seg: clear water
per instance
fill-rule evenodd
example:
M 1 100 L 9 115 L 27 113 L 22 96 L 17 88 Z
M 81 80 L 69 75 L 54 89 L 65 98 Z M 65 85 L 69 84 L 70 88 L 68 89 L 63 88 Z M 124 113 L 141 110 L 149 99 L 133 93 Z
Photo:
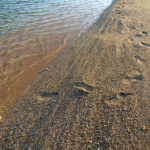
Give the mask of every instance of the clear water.
M 104 9 L 109 6 L 112 1 L 113 0 L 0 0 L 0 37 L 11 33 L 15 31 L 18 31 L 36 23 L 36 27 L 45 32 L 50 31 L 46 29 L 44 29 L 45 26 L 50 25 L 58 24 L 60 22 L 64 22 L 63 24 L 57 26 L 52 30 L 56 30 L 61 28 L 73 26 L 72 29 L 81 28 L 84 23 L 86 24 L 86 26 L 93 23 L 95 20 Z M 85 23 L 85 19 L 87 22 Z M 44 28 L 39 28 L 42 27 Z
M 111 4 L 112 0 L 0 0 L 0 77 L 4 82 L 4 77 L 8 75 L 8 78 L 13 77 L 13 75 L 17 76 L 17 74 L 30 66 L 38 61 L 42 59 L 46 60 L 45 57 L 50 54 L 56 50 L 66 46 L 69 43 L 73 41 L 83 32 L 90 26 L 92 25 L 99 16 L 101 12 L 105 9 Z M 44 64 L 48 64 L 48 62 Z
M 24 91 L 25 88 L 29 86 L 36 77 L 55 57 L 59 52 L 71 42 L 78 38 L 82 32 L 86 31 L 87 28 L 92 25 L 99 16 L 101 12 L 105 9 L 111 4 L 112 0 L 0 0 L 0 98 L 4 102 L 8 102 L 7 100 L 13 101 L 13 99 L 17 99 Z

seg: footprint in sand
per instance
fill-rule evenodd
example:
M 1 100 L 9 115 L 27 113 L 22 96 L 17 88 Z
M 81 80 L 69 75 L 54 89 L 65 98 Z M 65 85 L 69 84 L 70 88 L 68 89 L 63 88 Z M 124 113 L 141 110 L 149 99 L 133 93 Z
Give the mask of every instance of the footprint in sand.
M 134 76 L 133 76 L 129 77 L 131 76 L 126 77 L 126 79 L 131 80 L 139 80 L 139 81 L 143 79 L 143 76 L 141 75 L 136 75 Z
M 137 71 L 134 71 L 130 73 L 123 79 L 122 78 L 122 82 L 121 80 L 122 84 L 126 85 L 130 85 L 134 82 L 138 82 L 143 80 L 144 77 L 143 76 L 141 72 L 136 70 Z
M 139 81 L 143 80 L 143 76 L 140 70 L 134 70 L 126 76 L 125 79 L 130 80 L 134 80 Z
M 80 91 L 81 92 L 85 94 L 87 94 L 92 91 L 93 91 L 94 88 L 92 86 L 88 85 L 83 82 L 75 82 L 74 85 L 74 87 Z
M 116 106 L 120 105 L 120 102 L 117 98 L 117 94 L 110 94 L 112 93 L 104 95 L 103 99 L 105 104 L 109 106 Z
M 146 47 L 150 47 L 150 44 L 149 43 L 141 42 L 142 45 Z
M 143 35 L 148 36 L 148 32 L 144 31 L 140 32 L 142 33 L 138 33 L 137 32 L 136 37 L 142 37 Z
M 133 95 L 133 93 L 129 93 L 121 92 L 119 94 L 120 97 L 125 98 L 131 95 Z
M 40 92 L 36 94 L 35 95 L 35 96 L 37 99 L 42 101 L 49 100 L 53 97 L 57 96 L 60 94 L 57 92 L 51 92 L 53 93 L 47 92 Z
M 142 34 L 138 33 L 137 32 L 136 37 L 142 37 Z
M 144 31 L 142 31 L 142 34 L 148 36 L 148 32 Z
M 115 94 L 108 96 L 105 95 L 104 98 L 104 103 L 109 106 L 118 106 L 122 104 L 120 103 L 123 103 L 125 99 L 129 96 L 133 95 L 133 93 L 125 92 L 120 92 L 117 94 Z
M 134 56 L 134 57 L 140 65 L 141 64 L 142 64 L 146 62 L 147 61 L 143 59 L 139 56 Z

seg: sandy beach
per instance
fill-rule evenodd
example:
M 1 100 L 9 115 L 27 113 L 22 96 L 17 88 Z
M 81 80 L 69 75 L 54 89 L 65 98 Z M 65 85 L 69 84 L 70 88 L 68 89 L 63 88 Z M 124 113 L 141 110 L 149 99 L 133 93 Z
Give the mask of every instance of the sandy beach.
M 5 120 L 0 115 L 0 149 L 5 150 L 64 150 L 116 150 L 150 150 L 150 58 L 150 0 L 114 0 L 111 6 L 102 13 L 100 17 L 87 32 L 83 34 L 72 44 L 59 52 L 55 59 L 51 62 L 47 68 L 41 72 L 22 98 L 20 98 Z
M 81 0 L 83 1 L 77 0 L 76 2 L 72 1 L 60 0 L 59 1 L 39 0 L 29 1 L 31 0 L 22 1 L 18 0 L 12 1 L 6 0 L 1 0 L 0 3 L 0 114 L 5 118 L 10 111 L 14 106 L 19 98 L 23 96 L 32 83 L 37 77 L 52 61 L 57 55 L 60 51 L 69 45 L 73 42 L 84 32 L 98 19 L 100 14 L 111 4 L 112 0 Z

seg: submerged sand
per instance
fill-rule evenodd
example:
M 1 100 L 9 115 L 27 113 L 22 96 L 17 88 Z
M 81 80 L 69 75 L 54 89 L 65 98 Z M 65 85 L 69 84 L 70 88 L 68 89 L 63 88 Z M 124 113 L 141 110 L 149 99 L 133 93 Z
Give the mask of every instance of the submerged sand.
M 149 0 L 115 0 L 112 4 L 101 16 L 94 25 L 73 44 L 59 53 L 58 57 L 41 73 L 25 95 L 16 105 L 5 121 L 1 123 L 0 132 L 0 145 L 1 149 L 31 149 L 35 150 L 62 149 L 131 149 L 147 150 L 150 149 L 150 72 L 150 30 L 149 26 L 150 22 L 150 4 Z

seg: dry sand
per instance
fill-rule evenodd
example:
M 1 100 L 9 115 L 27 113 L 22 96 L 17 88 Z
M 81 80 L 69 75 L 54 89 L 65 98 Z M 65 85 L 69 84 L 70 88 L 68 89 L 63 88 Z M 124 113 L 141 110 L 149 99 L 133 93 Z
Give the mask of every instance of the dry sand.
M 96 23 L 72 45 L 59 53 L 58 57 L 50 64 L 36 80 L 26 94 L 16 105 L 12 111 L 8 116 L 6 121 L 2 122 L 3 118 L 1 118 L 0 139 L 0 146 L 2 150 L 12 149 L 26 150 L 24 149 L 35 150 L 64 149 L 72 150 L 89 149 L 94 150 L 104 149 L 145 150 L 150 149 L 150 60 L 150 0 L 114 0 L 113 4 L 106 10 L 103 13 Z

